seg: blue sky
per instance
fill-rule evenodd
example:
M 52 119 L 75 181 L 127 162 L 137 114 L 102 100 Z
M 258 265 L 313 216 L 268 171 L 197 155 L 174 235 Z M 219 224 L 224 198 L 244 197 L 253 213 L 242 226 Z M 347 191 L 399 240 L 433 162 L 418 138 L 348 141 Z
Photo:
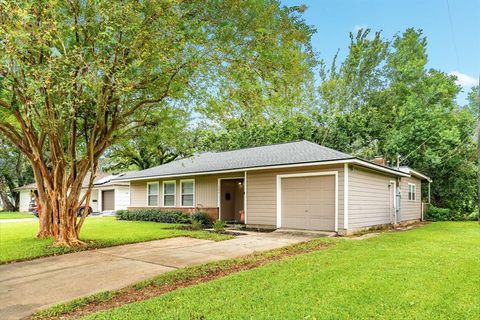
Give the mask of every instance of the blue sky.
M 351 0 L 281 0 L 284 5 L 296 5 L 305 4 L 308 8 L 304 15 L 306 23 L 315 27 L 317 31 L 313 38 L 313 47 L 328 64 L 339 48 L 341 59 L 347 53 L 349 41 L 348 33 L 363 27 L 370 27 L 373 31 L 382 30 L 384 37 L 388 38 L 409 28 L 422 29 L 428 41 L 428 54 L 429 58 L 428 67 L 438 69 L 447 73 L 455 73 L 459 79 L 458 83 L 464 88 L 464 92 L 459 95 L 458 100 L 459 104 L 464 104 L 467 91 L 478 82 L 478 77 L 480 73 L 480 0 Z

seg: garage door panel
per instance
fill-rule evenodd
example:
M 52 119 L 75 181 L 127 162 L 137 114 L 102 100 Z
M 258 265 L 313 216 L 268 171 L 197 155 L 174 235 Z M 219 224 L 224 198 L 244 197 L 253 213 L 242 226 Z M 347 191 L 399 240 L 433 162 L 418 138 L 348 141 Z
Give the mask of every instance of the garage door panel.
M 102 191 L 102 203 L 103 201 L 102 210 L 105 211 L 112 211 L 115 209 L 114 200 L 115 199 L 114 190 L 108 190 L 106 191 Z
M 284 220 L 285 225 L 288 225 L 288 228 L 297 229 L 306 229 L 307 225 L 305 220 L 301 219 L 293 218 L 294 217 L 289 217 Z
M 281 178 L 281 225 L 285 228 L 300 229 L 323 230 L 334 230 L 335 226 L 335 175 Z

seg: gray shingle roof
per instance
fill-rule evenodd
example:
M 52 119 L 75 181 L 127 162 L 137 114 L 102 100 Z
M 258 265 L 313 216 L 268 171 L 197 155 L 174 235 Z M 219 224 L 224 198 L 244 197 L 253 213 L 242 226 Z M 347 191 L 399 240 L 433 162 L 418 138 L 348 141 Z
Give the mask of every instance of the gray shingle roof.
M 115 180 L 123 180 L 176 175 L 217 171 L 230 170 L 269 166 L 337 160 L 352 159 L 354 156 L 344 153 L 303 140 L 293 142 L 248 148 L 236 150 L 220 152 L 208 152 L 187 158 L 178 160 L 159 166 L 127 174 Z
M 123 174 L 114 174 L 114 175 L 104 172 L 98 172 L 96 176 L 96 178 L 94 182 L 94 186 L 103 185 L 111 181 L 115 178 L 119 177 Z M 37 188 L 36 183 L 32 183 L 26 185 L 15 188 L 16 191 L 21 190 L 33 190 Z M 89 183 L 90 175 L 88 172 L 82 183 L 82 188 L 87 188 Z

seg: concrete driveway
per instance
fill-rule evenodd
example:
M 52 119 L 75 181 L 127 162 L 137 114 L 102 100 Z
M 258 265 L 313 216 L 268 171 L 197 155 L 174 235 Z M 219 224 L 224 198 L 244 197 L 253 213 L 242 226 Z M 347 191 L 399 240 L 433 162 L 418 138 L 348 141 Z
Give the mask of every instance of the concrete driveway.
M 0 319 L 18 319 L 29 316 L 36 311 L 45 307 L 102 291 L 118 289 L 165 272 L 188 266 L 219 260 L 237 257 L 260 251 L 264 251 L 308 240 L 316 235 L 309 234 L 293 234 L 272 232 L 274 233 L 251 233 L 228 240 L 219 242 L 183 237 L 160 240 L 68 254 L 59 256 L 43 258 L 30 261 L 0 265 Z

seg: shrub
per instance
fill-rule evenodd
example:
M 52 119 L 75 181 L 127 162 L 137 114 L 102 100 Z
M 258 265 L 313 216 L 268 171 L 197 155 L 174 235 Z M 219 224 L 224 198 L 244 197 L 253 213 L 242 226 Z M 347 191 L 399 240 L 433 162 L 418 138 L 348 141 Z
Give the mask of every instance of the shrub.
M 225 226 L 224 222 L 223 222 L 220 220 L 216 220 L 213 225 L 213 228 L 215 232 L 220 233 L 218 232 L 223 232 L 225 230 Z
M 189 216 L 180 211 L 164 211 L 157 209 L 138 209 L 134 210 L 120 210 L 116 212 L 117 220 L 142 221 L 147 221 L 165 223 L 174 223 L 187 224 L 191 221 Z
M 432 205 L 430 205 L 425 215 L 425 219 L 431 221 L 446 221 L 450 220 L 450 209 L 446 208 L 439 208 Z
M 192 221 L 197 221 L 201 223 L 203 227 L 204 226 L 211 226 L 212 224 L 211 218 L 209 217 L 207 213 L 199 211 L 195 212 L 190 216 L 190 217 Z
M 196 220 L 192 220 L 190 226 L 192 230 L 198 230 L 202 229 L 203 226 L 201 222 Z
M 458 221 L 469 220 L 470 217 L 471 216 L 467 214 L 463 214 L 459 211 L 453 209 L 445 208 L 439 208 L 431 205 L 425 215 L 425 219 L 431 221 Z

